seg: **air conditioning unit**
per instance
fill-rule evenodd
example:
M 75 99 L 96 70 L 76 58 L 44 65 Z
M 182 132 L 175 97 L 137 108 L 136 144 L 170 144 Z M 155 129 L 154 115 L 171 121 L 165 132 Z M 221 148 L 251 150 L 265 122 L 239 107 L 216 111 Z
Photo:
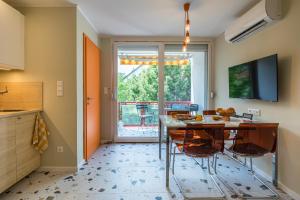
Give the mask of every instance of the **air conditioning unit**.
M 281 19 L 282 15 L 281 6 L 281 0 L 262 0 L 240 17 L 229 26 L 225 32 L 225 40 L 230 43 L 234 43 L 239 42 L 244 39 L 252 35 L 258 31 L 275 22 L 280 19 Z

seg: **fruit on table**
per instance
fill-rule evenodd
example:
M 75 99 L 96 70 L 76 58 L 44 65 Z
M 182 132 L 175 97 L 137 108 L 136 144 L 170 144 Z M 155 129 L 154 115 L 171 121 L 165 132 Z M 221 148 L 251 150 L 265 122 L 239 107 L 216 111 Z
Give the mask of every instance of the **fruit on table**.
M 223 118 L 219 116 L 212 116 L 212 119 L 216 121 L 221 120 Z
M 231 107 L 226 109 L 221 108 L 217 108 L 216 111 L 218 113 L 220 114 L 218 115 L 225 116 L 231 116 L 235 113 L 235 109 Z
M 201 115 L 196 115 L 196 116 L 195 120 L 198 121 L 202 121 L 203 120 L 203 116 Z

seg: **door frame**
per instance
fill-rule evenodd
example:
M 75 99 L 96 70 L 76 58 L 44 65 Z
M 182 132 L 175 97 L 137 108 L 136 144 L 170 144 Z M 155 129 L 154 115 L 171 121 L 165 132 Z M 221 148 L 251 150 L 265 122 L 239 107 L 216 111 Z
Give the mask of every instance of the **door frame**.
M 158 142 L 158 137 L 132 137 L 124 138 L 118 137 L 118 107 L 117 94 L 118 88 L 117 89 L 118 58 L 117 60 L 118 47 L 124 45 L 128 45 L 132 44 L 139 45 L 149 45 L 158 47 L 158 73 L 159 78 L 158 81 L 159 88 L 158 93 L 159 101 L 158 99 L 159 109 L 159 115 L 163 114 L 164 100 L 164 48 L 166 44 L 181 44 L 181 41 L 157 41 L 159 42 L 153 41 L 131 41 L 125 40 L 127 41 L 113 41 L 112 50 L 113 54 L 112 75 L 112 92 L 111 96 L 112 104 L 112 121 L 111 128 L 113 136 L 112 138 L 113 142 L 119 143 L 124 142 Z M 213 96 L 211 96 L 212 90 L 212 58 L 213 56 L 212 51 L 213 45 L 211 41 L 197 42 L 196 40 L 195 42 L 191 42 L 191 44 L 204 44 L 208 45 L 207 54 L 205 58 L 206 67 L 205 86 L 206 90 L 205 93 L 206 93 L 204 105 L 204 109 L 209 109 L 213 107 Z
M 143 46 L 144 45 L 153 46 L 157 46 L 158 48 L 158 69 L 159 77 L 162 76 L 163 78 L 163 70 L 161 70 L 163 65 L 163 58 L 162 54 L 163 50 L 163 46 L 161 43 L 155 42 L 114 42 L 113 45 L 113 67 L 112 74 L 113 78 L 112 91 L 112 123 L 113 137 L 113 141 L 118 143 L 123 142 L 146 142 L 144 143 L 151 142 L 158 142 L 158 137 L 119 137 L 118 134 L 118 102 L 117 97 L 118 87 L 117 89 L 118 77 L 117 75 L 118 71 L 118 59 L 117 55 L 119 46 L 134 44 Z M 163 106 L 163 95 L 163 86 L 162 88 L 159 82 L 158 104 L 159 110 L 159 114 L 161 114 L 161 109 Z

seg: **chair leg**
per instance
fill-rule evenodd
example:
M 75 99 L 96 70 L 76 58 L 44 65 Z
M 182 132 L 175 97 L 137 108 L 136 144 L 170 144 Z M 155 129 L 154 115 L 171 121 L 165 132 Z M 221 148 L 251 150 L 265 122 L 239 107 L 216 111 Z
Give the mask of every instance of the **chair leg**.
M 175 157 L 176 153 L 175 155 L 176 150 L 176 146 L 174 146 L 173 154 L 173 158 L 172 169 L 172 173 L 174 176 L 175 166 Z
M 170 139 L 170 154 L 169 152 L 170 157 L 169 159 L 171 164 L 172 149 L 173 141 L 174 140 Z
M 253 160 L 251 156 L 250 159 L 250 168 L 252 173 L 254 173 L 253 168 Z
M 247 158 L 245 156 L 244 161 L 244 165 L 247 166 Z
M 204 158 L 201 158 L 201 166 L 203 170 L 204 164 Z
M 207 158 L 208 164 L 207 162 L 208 167 L 208 171 L 211 176 L 212 172 L 211 174 L 210 164 L 210 160 L 209 157 Z
M 214 169 L 215 174 L 217 174 L 217 169 L 216 171 L 217 166 L 217 162 L 218 158 L 216 154 L 215 156 Z

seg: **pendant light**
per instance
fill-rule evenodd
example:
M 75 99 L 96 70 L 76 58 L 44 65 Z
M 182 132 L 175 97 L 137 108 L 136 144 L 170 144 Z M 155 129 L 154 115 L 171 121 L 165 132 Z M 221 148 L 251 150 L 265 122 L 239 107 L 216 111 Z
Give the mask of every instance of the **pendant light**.
M 184 39 L 182 49 L 183 52 L 186 52 L 187 50 L 187 46 L 190 42 L 190 24 L 189 13 L 190 3 L 186 3 L 184 4 L 185 18 L 184 35 Z

